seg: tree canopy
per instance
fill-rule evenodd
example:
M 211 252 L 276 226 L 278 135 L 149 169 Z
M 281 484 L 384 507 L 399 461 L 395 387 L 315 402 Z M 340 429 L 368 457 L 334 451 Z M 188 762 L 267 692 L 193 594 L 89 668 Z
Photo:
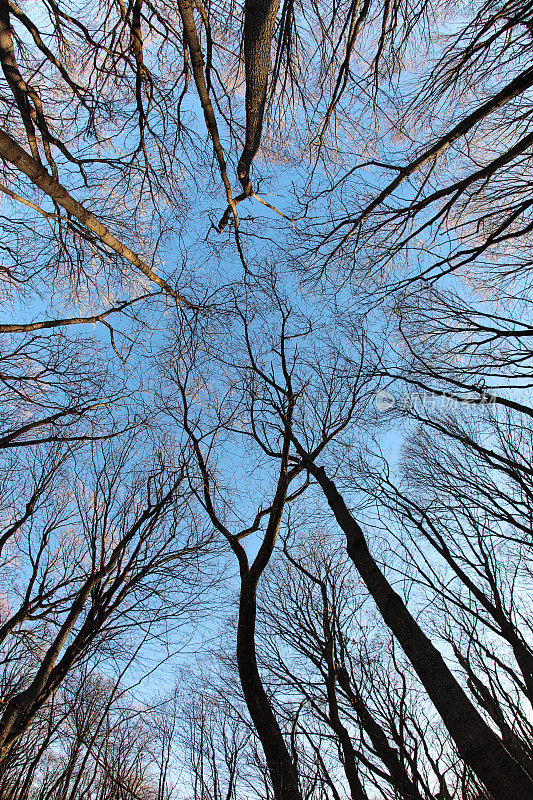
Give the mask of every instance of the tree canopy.
M 533 794 L 533 637 L 531 605 L 533 492 L 531 271 L 533 264 L 533 3 L 497 0 L 452 4 L 438 0 L 242 0 L 88 0 L 0 0 L 0 280 L 3 288 L 0 327 L 0 799 L 37 800 L 530 800 Z

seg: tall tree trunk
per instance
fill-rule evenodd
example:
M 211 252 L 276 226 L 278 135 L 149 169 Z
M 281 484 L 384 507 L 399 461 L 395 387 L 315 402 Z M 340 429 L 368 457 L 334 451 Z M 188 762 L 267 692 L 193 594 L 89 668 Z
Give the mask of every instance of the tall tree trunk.
M 457 747 L 459 754 L 497 800 L 530 800 L 533 796 L 533 780 L 512 757 L 475 708 L 447 666 L 439 652 L 422 630 L 407 608 L 401 597 L 395 592 L 369 551 L 362 529 L 351 514 L 333 482 L 327 476 L 323 467 L 317 467 L 299 445 L 305 465 L 321 487 L 340 527 L 346 536 L 347 551 L 386 623 L 410 661 Z
M 240 576 L 240 591 L 236 657 L 242 690 L 251 717 L 262 745 L 273 786 L 276 800 L 302 800 L 298 784 L 298 774 L 273 711 L 271 702 L 264 689 L 257 663 L 255 636 L 257 607 L 256 592 L 259 580 L 270 559 L 276 542 L 287 497 L 287 488 L 294 473 L 289 473 L 288 466 L 290 439 L 288 432 L 291 426 L 294 402 L 291 397 L 284 421 L 286 428 L 283 444 L 280 471 L 275 494 L 270 509 L 267 526 L 260 546 L 253 563 L 249 565 L 248 557 L 237 535 L 232 534 L 216 515 L 210 493 L 210 475 L 197 438 L 189 425 L 187 412 L 184 417 L 184 427 L 192 442 L 203 478 L 205 506 L 213 524 L 227 539 L 239 562 Z M 186 405 L 185 393 L 182 388 L 185 409 Z
M 246 0 L 245 5 L 244 36 L 244 45 L 246 88 L 245 92 L 246 122 L 245 145 L 236 170 L 245 194 L 251 194 L 252 190 L 249 178 L 250 167 L 261 141 L 262 130 L 271 60 L 271 47 L 275 22 L 281 0 Z
M 256 729 L 264 751 L 274 790 L 276 800 L 302 800 L 298 784 L 297 772 L 289 753 L 281 731 L 272 709 L 271 703 L 264 689 L 257 663 L 255 643 L 256 605 L 256 582 L 248 576 L 241 577 L 241 586 L 237 640 L 237 662 L 242 689 L 249 712 Z

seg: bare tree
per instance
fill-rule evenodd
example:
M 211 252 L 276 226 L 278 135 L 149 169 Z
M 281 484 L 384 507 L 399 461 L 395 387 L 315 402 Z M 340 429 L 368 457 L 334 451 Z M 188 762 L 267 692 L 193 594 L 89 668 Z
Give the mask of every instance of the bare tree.
M 325 354 L 313 365 L 302 356 L 303 339 L 308 330 L 287 332 L 287 318 L 282 314 L 283 321 L 274 348 L 276 367 L 270 355 L 270 366 L 264 368 L 248 343 L 249 371 L 261 388 L 260 400 L 277 415 L 278 435 L 289 436 L 294 452 L 292 459 L 295 469 L 305 469 L 319 486 L 337 523 L 346 536 L 347 551 L 384 620 L 407 657 L 440 715 L 461 757 L 490 791 L 497 796 L 528 796 L 531 780 L 527 771 L 510 755 L 502 742 L 471 701 L 436 647 L 425 633 L 372 555 L 363 530 L 332 479 L 317 462 L 320 455 L 351 423 L 356 413 L 364 413 L 357 406 L 356 372 L 340 371 L 338 363 L 327 363 Z M 283 407 L 292 398 L 298 398 L 295 408 L 303 408 L 298 417 L 287 417 Z M 320 392 L 321 403 L 317 404 L 311 390 L 313 379 Z M 307 372 L 298 374 L 296 364 L 307 365 Z M 294 340 L 299 341 L 297 358 L 295 346 L 290 344 Z M 268 452 L 275 455 L 276 451 L 270 445 Z M 328 395 L 324 393 L 324 386 L 329 386 Z M 249 329 L 245 341 L 250 342 Z
M 193 566 L 204 543 L 201 529 L 197 529 L 189 514 L 187 495 L 182 494 L 183 464 L 167 470 L 159 454 L 155 469 L 141 470 L 132 461 L 131 447 L 144 445 L 137 436 L 105 451 L 95 452 L 84 476 L 80 461 L 72 463 L 70 471 L 52 480 L 48 474 L 38 476 L 40 482 L 26 504 L 26 512 L 7 527 L 10 535 L 5 546 L 3 560 L 5 574 L 13 573 L 24 562 L 23 577 L 14 581 L 11 591 L 5 593 L 5 604 L 0 635 L 5 654 L 5 673 L 0 726 L 3 756 L 10 749 L 77 664 L 86 660 L 96 651 L 117 659 L 118 642 L 136 632 L 141 641 L 172 617 L 190 620 L 195 604 L 195 573 Z
M 358 800 L 373 796 L 530 798 L 532 787 L 529 708 L 533 695 L 533 662 L 527 593 L 531 523 L 530 371 L 532 3 L 513 0 L 480 0 L 467 4 L 396 0 L 193 2 L 95 0 L 82 7 L 56 0 L 27 4 L 0 0 L 0 115 L 1 277 L 5 316 L 0 322 L 0 528 L 1 766 L 5 794 L 31 795 L 46 798 L 169 798 L 177 718 L 186 719 L 194 796 L 233 799 L 247 782 L 240 751 L 254 764 L 253 793 L 278 799 L 339 798 L 338 780 Z M 220 568 L 229 550 L 238 571 L 237 670 L 247 709 L 234 721 L 228 698 L 198 691 L 186 710 L 165 702 L 148 723 L 132 698 L 130 724 L 121 724 L 109 685 L 85 676 L 106 663 L 141 665 L 142 642 L 165 648 L 175 626 L 191 633 L 201 587 L 206 605 L 214 601 L 205 554 Z M 267 577 L 291 507 L 344 532 L 348 564 L 286 547 L 286 582 Z M 362 626 L 348 643 L 344 573 L 360 575 L 349 616 L 372 605 L 386 648 L 381 662 L 368 657 L 371 644 Z M 380 415 L 371 400 L 376 389 L 397 389 L 459 403 L 457 414 L 430 413 L 414 404 Z M 402 466 L 372 455 L 391 432 L 409 437 Z M 281 652 L 267 654 L 276 638 L 308 664 L 305 680 Z M 257 648 L 258 596 L 274 633 Z M 270 608 L 264 587 L 276 585 L 280 608 Z M 157 776 L 146 767 L 148 750 L 160 768 Z M 297 631 L 286 622 L 289 608 L 299 619 Z M 40 741 L 33 761 L 22 752 Z M 273 697 L 277 679 L 287 697 Z

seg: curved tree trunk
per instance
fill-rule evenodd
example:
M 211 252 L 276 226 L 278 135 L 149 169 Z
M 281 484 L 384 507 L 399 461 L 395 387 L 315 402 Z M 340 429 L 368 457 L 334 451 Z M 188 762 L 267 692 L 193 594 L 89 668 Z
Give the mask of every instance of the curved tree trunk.
M 298 784 L 297 772 L 288 750 L 268 697 L 264 689 L 257 663 L 255 644 L 256 600 L 256 583 L 248 576 L 242 577 L 241 586 L 237 640 L 237 662 L 242 689 L 249 712 L 256 729 L 264 751 L 274 790 L 276 800 L 302 800 Z

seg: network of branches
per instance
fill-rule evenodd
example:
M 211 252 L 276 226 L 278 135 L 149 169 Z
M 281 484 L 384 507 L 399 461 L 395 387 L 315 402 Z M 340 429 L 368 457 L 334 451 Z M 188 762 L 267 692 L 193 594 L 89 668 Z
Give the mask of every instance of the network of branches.
M 92 0 L 0 0 L 0 675 L 0 800 L 530 800 L 533 795 L 533 431 L 533 217 L 533 1 L 483 0 L 454 4 L 440 0 Z

